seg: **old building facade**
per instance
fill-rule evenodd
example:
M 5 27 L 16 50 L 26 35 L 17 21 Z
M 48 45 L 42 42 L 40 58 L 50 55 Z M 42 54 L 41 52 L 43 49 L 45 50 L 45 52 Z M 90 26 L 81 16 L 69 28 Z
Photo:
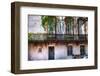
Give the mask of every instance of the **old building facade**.
M 63 59 L 72 59 L 87 58 L 88 56 L 88 18 L 86 17 L 78 17 L 62 16 L 39 16 L 29 15 L 28 18 L 28 60 L 46 60 Z M 51 20 L 51 24 L 50 22 Z

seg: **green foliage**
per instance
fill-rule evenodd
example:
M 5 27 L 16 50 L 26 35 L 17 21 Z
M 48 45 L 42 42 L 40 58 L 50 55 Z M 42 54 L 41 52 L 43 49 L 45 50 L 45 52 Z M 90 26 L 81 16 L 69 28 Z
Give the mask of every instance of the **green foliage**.
M 28 33 L 28 40 L 30 40 L 31 42 L 32 38 L 32 33 Z
M 41 17 L 42 21 L 42 25 L 45 30 L 45 26 L 47 26 L 48 22 L 48 16 L 43 16 Z
M 50 32 L 52 32 L 55 26 L 55 21 L 56 23 L 55 18 L 57 17 L 53 16 L 43 16 L 41 17 L 42 21 L 42 25 L 45 30 L 49 29 L 47 30 Z

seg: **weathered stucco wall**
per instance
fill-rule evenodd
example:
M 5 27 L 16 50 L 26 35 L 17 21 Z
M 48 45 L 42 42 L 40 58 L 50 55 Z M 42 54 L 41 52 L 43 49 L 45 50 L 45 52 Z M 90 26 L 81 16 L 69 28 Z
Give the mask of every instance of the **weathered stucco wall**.
M 46 45 L 45 47 L 45 45 L 41 47 L 40 45 L 36 46 L 35 46 L 32 44 L 30 44 L 29 47 L 29 59 L 32 60 L 47 60 L 48 58 L 48 50 L 46 49 L 48 49 Z M 40 50 L 39 52 L 39 48 L 42 48 L 41 52 Z
M 53 46 L 54 46 L 54 55 L 55 59 L 67 59 L 68 58 L 67 53 L 67 46 L 72 45 L 73 47 L 73 54 L 76 55 L 80 55 L 80 44 L 76 45 L 77 44 L 67 44 L 69 45 L 62 44 L 58 44 L 52 43 L 54 44 L 48 44 L 36 45 L 36 46 L 33 44 L 29 44 L 29 60 L 48 60 L 48 47 Z M 84 43 L 86 52 L 88 55 L 88 46 L 89 45 L 85 44 Z M 41 48 L 41 49 L 40 50 L 40 48 Z
M 67 57 L 67 49 L 66 45 L 64 45 L 58 44 L 60 45 L 56 45 L 55 48 L 55 59 L 66 59 Z

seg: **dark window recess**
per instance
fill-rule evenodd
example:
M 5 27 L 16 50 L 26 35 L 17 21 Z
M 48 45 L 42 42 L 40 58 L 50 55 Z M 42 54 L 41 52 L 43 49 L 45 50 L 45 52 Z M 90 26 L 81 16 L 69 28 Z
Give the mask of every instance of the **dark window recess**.
M 42 48 L 39 48 L 39 52 L 38 50 L 39 53 L 42 52 Z
M 84 45 L 80 45 L 80 55 L 83 56 L 85 55 L 85 46 Z
M 67 51 L 68 56 L 72 56 L 73 54 L 73 50 L 72 46 L 68 46 L 68 51 L 67 49 L 68 53 Z

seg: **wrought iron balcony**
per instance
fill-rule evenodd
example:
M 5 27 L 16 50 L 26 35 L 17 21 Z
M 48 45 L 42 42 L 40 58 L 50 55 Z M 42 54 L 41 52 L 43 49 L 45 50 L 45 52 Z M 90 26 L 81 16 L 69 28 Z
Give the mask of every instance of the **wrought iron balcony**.
M 28 34 L 28 41 L 34 41 L 32 42 L 37 41 L 87 41 L 88 37 L 88 35 L 86 34 L 76 34 L 78 35 L 74 34 L 34 34 L 30 33 L 32 34 Z

